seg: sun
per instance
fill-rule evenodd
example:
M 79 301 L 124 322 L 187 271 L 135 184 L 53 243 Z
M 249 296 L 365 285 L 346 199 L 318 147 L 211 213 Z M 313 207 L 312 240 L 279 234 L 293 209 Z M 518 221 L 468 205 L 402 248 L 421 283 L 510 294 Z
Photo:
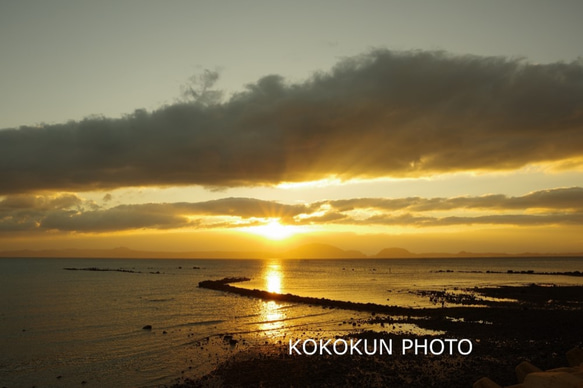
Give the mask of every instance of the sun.
M 296 233 L 296 227 L 288 225 L 283 225 L 277 220 L 271 220 L 271 221 L 263 225 L 245 228 L 246 231 L 255 234 L 259 235 L 268 239 L 277 241 L 285 239 L 292 236 Z

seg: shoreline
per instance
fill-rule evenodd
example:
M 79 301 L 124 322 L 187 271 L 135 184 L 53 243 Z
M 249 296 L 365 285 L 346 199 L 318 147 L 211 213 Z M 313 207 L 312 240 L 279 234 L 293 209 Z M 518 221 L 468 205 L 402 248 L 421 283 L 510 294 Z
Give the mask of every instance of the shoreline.
M 485 375 L 503 386 L 517 384 L 514 368 L 523 361 L 527 361 L 545 370 L 567 365 L 565 354 L 570 348 L 583 346 L 583 337 L 578 328 L 583 327 L 583 286 L 525 286 L 487 287 L 471 289 L 472 294 L 501 299 L 478 306 L 466 306 L 463 299 L 447 299 L 447 306 L 421 309 L 337 301 L 277 294 L 259 290 L 250 290 L 215 281 L 214 283 L 203 283 L 204 288 L 267 300 L 312 304 L 326 307 L 371 312 L 370 317 L 360 322 L 377 325 L 379 330 L 355 330 L 341 339 L 393 340 L 397 343 L 405 339 L 431 340 L 447 338 L 468 339 L 474 344 L 472 354 L 401 354 L 396 352 L 392 355 L 325 355 L 289 354 L 289 344 L 269 345 L 247 349 L 233 356 L 210 373 L 198 379 L 180 381 L 171 387 L 182 388 L 221 386 L 344 386 L 365 385 L 373 387 L 392 386 L 425 387 L 437 386 L 468 387 Z M 423 329 L 443 332 L 445 335 L 426 335 L 404 334 L 395 330 L 397 326 L 406 323 L 413 324 Z

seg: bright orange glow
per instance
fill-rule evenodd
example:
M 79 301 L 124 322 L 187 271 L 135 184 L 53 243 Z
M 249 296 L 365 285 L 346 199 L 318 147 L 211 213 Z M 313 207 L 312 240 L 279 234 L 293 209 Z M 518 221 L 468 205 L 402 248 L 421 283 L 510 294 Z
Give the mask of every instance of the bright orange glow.
M 260 330 L 263 331 L 266 336 L 270 338 L 274 338 L 282 335 L 282 331 L 284 328 L 284 320 L 285 316 L 280 309 L 282 307 L 273 301 L 267 301 L 263 303 L 263 307 L 262 314 L 263 322 L 259 326 Z
M 281 310 L 281 306 L 277 303 L 273 301 L 269 301 L 263 303 L 262 315 L 263 321 L 260 327 L 262 331 L 264 331 L 267 336 L 273 338 L 281 335 L 281 330 L 284 329 L 284 319 L 285 317 Z M 264 269 L 263 276 L 265 279 L 265 287 L 268 292 L 281 293 L 282 289 L 282 281 L 283 275 L 279 261 L 275 260 L 269 263 Z
M 298 227 L 287 225 L 283 225 L 277 220 L 271 220 L 270 222 L 264 225 L 249 227 L 243 229 L 246 231 L 251 233 L 256 234 L 271 240 L 282 240 L 292 236 L 297 232 Z
M 282 275 L 280 269 L 280 264 L 271 264 L 268 268 L 266 276 L 266 287 L 268 292 L 281 293 L 281 283 Z
M 296 182 L 286 182 L 280 183 L 277 187 L 284 189 L 297 189 L 312 188 L 316 188 L 330 186 L 336 186 L 342 184 L 341 180 L 333 176 L 319 180 L 314 181 Z

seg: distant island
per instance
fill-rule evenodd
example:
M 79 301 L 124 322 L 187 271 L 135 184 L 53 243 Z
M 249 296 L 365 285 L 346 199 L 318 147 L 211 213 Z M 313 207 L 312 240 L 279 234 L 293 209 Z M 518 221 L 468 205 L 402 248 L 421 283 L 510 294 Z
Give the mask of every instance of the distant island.
M 403 248 L 393 247 L 384 249 L 373 255 L 367 255 L 357 250 L 346 250 L 327 244 L 312 243 L 304 245 L 285 251 L 276 252 L 272 251 L 196 251 L 178 252 L 148 251 L 136 250 L 124 247 L 120 247 L 112 249 L 59 249 L 37 250 L 10 250 L 0 251 L 0 258 L 113 258 L 160 259 L 164 258 L 181 259 L 219 259 L 270 258 L 331 259 L 354 259 L 367 258 L 390 259 L 425 258 L 473 258 L 496 257 L 583 257 L 583 252 L 553 253 L 527 252 L 514 254 L 499 252 L 471 252 L 461 251 L 456 253 L 434 252 L 413 253 Z

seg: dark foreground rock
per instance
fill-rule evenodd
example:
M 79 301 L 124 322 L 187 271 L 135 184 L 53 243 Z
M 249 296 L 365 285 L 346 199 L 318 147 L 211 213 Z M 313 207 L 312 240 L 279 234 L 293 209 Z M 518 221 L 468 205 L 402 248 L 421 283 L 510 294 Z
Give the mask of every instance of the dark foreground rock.
M 347 304 L 343 302 L 316 299 L 316 304 L 340 308 L 354 308 L 363 311 L 367 309 L 373 313 L 368 321 L 387 329 L 380 332 L 354 332 L 352 338 L 384 339 L 398 343 L 404 339 L 430 340 L 444 338 L 469 339 L 473 345 L 472 354 L 419 354 L 395 352 L 391 355 L 289 355 L 289 345 L 278 346 L 272 345 L 241 353 L 224 363 L 211 373 L 197 380 L 184 380 L 174 386 L 178 388 L 195 387 L 345 387 L 361 386 L 374 387 L 469 387 L 485 375 L 503 386 L 516 384 L 515 367 L 526 360 L 544 371 L 570 364 L 565 356 L 570 349 L 583 346 L 583 311 L 580 303 L 583 299 L 583 287 L 509 287 L 483 289 L 481 295 L 514 300 L 491 304 L 490 307 L 458 306 L 430 309 L 413 309 L 366 304 Z M 398 322 L 413 323 L 420 327 L 445 333 L 434 337 L 397 334 L 390 329 Z M 240 294 L 270 300 L 280 300 L 278 295 L 257 290 L 245 290 Z M 314 303 L 314 298 L 301 298 L 287 295 L 281 300 L 299 303 Z M 244 290 L 224 283 L 216 286 L 222 291 Z
M 565 354 L 568 346 L 543 340 L 523 341 L 510 338 L 504 338 L 476 341 L 472 355 L 420 355 L 395 353 L 391 356 L 383 355 L 368 356 L 364 355 L 345 356 L 335 355 L 290 355 L 287 346 L 266 353 L 262 350 L 252 351 L 235 357 L 219 366 L 216 370 L 200 379 L 184 381 L 174 386 L 175 388 L 198 387 L 347 387 L 463 387 L 471 387 L 474 382 L 486 375 L 503 386 L 516 384 L 515 366 L 524 361 L 531 362 L 545 370 L 567 365 Z M 375 338 L 386 338 L 399 342 L 400 338 L 386 334 L 374 333 Z

